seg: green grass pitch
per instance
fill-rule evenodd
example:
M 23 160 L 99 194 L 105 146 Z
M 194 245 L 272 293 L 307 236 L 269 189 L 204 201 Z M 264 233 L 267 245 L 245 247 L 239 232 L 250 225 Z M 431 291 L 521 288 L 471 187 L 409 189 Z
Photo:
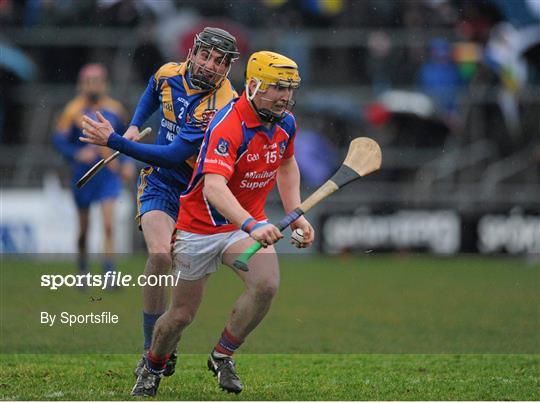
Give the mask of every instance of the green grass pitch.
M 242 285 L 230 270 L 223 268 L 210 279 L 199 315 L 183 336 L 176 375 L 162 381 L 158 396 L 159 400 L 539 400 L 540 385 L 540 266 L 518 259 L 469 256 L 442 258 L 414 255 L 374 255 L 339 257 L 303 257 L 290 255 L 281 257 L 282 269 L 281 287 L 269 314 L 237 354 L 238 371 L 246 387 L 241 395 L 228 395 L 218 390 L 215 380 L 206 368 L 206 356 L 220 334 L 236 296 L 242 291 Z M 62 289 L 53 291 L 39 286 L 40 274 L 72 273 L 73 263 L 20 259 L 3 259 L 0 275 L 1 341 L 0 400 L 127 400 L 134 381 L 132 370 L 139 356 L 141 340 L 141 289 L 135 286 L 114 291 Z M 120 316 L 119 325 L 47 326 L 38 322 L 42 310 L 58 313 L 63 310 L 76 313 L 111 311 Z M 119 260 L 119 269 L 124 273 L 139 274 L 145 259 L 139 256 Z

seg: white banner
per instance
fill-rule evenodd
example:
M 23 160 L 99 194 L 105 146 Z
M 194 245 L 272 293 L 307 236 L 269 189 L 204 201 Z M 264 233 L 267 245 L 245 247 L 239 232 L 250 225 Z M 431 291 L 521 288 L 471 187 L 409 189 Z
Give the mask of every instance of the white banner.
M 54 180 L 42 189 L 2 189 L 0 197 L 0 253 L 77 253 L 78 218 L 75 205 L 70 190 L 61 188 Z M 116 201 L 114 213 L 113 226 L 116 253 L 128 253 L 132 251 L 132 234 L 134 223 L 134 197 L 125 190 Z M 104 241 L 103 230 L 103 221 L 99 205 L 93 205 L 90 214 L 88 241 L 88 253 L 102 253 Z
M 322 230 L 324 239 L 323 248 L 324 252 L 337 252 L 345 250 L 362 248 L 367 249 L 406 249 L 423 248 L 435 253 L 444 254 L 451 254 L 459 252 L 461 239 L 461 221 L 457 212 L 444 210 L 401 210 L 391 214 L 377 215 L 368 214 L 344 215 L 329 216 L 324 222 Z

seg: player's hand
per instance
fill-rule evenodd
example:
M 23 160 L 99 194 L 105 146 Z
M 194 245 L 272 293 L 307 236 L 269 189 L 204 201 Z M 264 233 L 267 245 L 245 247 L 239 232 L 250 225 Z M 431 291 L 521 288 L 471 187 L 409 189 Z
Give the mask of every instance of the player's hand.
M 79 150 L 75 156 L 75 160 L 82 163 L 89 164 L 93 163 L 97 158 L 98 156 L 98 151 L 95 147 L 91 146 L 85 146 Z
M 96 115 L 99 121 L 94 120 L 87 116 L 83 116 L 83 120 L 82 124 L 83 132 L 84 137 L 78 137 L 83 142 L 106 146 L 110 136 L 114 131 L 114 130 L 110 122 L 98 111 L 96 111 Z
M 126 131 L 123 136 L 125 138 L 132 141 L 136 141 L 140 135 L 139 130 L 137 126 L 131 125 Z
M 299 247 L 302 248 L 306 248 L 312 245 L 315 237 L 315 232 L 312 226 L 305 217 L 302 216 L 295 221 L 291 224 L 291 230 L 299 229 L 303 230 L 304 235 L 303 240 Z
M 277 227 L 272 224 L 268 223 L 257 228 L 251 232 L 250 236 L 255 240 L 259 242 L 262 246 L 266 248 L 266 247 L 275 243 L 280 239 L 284 237 Z

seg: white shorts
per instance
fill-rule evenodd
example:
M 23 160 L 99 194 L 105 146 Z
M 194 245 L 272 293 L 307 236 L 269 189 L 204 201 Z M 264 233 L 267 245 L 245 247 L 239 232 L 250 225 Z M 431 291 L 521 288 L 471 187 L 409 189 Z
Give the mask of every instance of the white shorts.
M 207 235 L 198 234 L 177 230 L 176 239 L 173 251 L 173 274 L 184 280 L 198 280 L 206 275 L 217 271 L 222 258 L 222 254 L 226 251 L 228 247 L 242 239 L 249 237 L 249 235 L 241 230 L 230 232 Z

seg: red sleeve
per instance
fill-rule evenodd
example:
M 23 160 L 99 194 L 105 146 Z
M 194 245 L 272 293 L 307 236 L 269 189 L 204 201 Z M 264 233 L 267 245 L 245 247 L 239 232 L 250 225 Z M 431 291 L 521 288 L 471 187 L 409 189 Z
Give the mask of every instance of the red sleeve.
M 234 167 L 236 160 L 238 150 L 242 142 L 242 132 L 235 130 L 223 122 L 223 123 L 208 133 L 208 143 L 207 152 L 203 162 L 202 174 L 211 173 L 220 174 L 229 180 L 234 172 Z

